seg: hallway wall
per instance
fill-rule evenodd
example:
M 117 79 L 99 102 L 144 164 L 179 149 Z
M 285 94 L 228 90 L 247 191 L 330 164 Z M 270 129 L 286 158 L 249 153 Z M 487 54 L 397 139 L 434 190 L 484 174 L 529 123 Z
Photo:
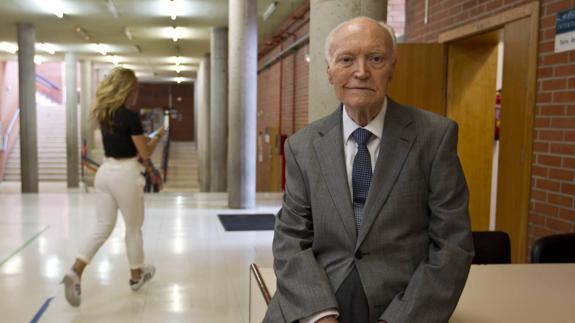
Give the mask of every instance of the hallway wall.
M 0 135 L 0 140 L 3 140 L 12 118 L 18 107 L 19 101 L 18 66 L 16 62 L 12 62 L 0 61 L 0 122 L 2 125 L 2 132 Z M 19 135 L 19 130 L 18 126 L 15 126 L 7 146 L 0 150 L 0 182 L 4 177 L 4 170 L 6 161 L 8 158 L 8 154 Z
M 531 185 L 529 221 L 529 249 L 537 238 L 556 233 L 575 232 L 575 54 L 575 50 L 554 54 L 554 47 L 556 13 L 575 7 L 575 0 L 541 0 L 539 27 L 539 51 L 536 104 L 533 134 L 534 143 L 532 161 Z M 439 34 L 497 13 L 532 2 L 524 0 L 442 1 L 430 2 L 429 9 L 428 24 L 424 26 L 424 1 L 406 0 L 406 42 L 436 42 Z

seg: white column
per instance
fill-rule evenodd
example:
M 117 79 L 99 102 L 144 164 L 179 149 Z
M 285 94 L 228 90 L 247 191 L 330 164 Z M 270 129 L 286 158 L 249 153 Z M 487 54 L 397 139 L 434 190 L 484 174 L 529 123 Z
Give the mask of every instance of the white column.
M 327 79 L 325 55 L 325 40 L 328 34 L 331 30 L 342 22 L 357 16 L 364 16 L 372 18 L 379 21 L 386 21 L 387 17 L 387 0 L 311 0 L 310 7 L 310 53 L 308 115 L 308 122 L 311 122 L 327 115 L 335 110 L 339 103 L 330 84 Z
M 227 188 L 227 156 L 228 112 L 227 108 L 228 100 L 228 84 L 227 80 L 228 74 L 227 62 L 228 57 L 227 53 L 228 47 L 228 32 L 226 27 L 219 27 L 217 28 L 212 28 L 211 47 L 211 80 L 210 126 L 210 192 L 225 192 Z
M 79 188 L 79 165 L 80 155 L 79 151 L 78 114 L 77 76 L 77 58 L 75 53 L 69 52 L 65 54 L 65 72 L 66 94 L 66 130 L 67 172 L 67 188 Z
M 210 146 L 209 148 L 210 142 L 210 58 L 209 54 L 206 54 L 203 59 L 200 66 L 201 75 L 199 75 L 200 81 L 200 88 L 199 92 L 200 96 L 198 99 L 199 103 L 198 116 L 198 145 L 200 190 L 203 192 L 210 192 Z
M 90 115 L 93 102 L 93 94 L 92 81 L 93 77 L 92 70 L 92 61 L 86 60 L 81 63 L 81 88 L 80 92 L 81 110 L 81 126 L 82 144 L 86 142 L 89 151 L 94 148 L 94 134 L 95 124 Z
M 19 90 L 20 112 L 20 157 L 21 189 L 22 193 L 38 193 L 38 170 L 37 123 L 36 106 L 36 76 L 34 59 L 35 53 L 35 28 L 32 24 L 26 23 L 18 23 L 17 27 L 18 33 L 18 48 Z
M 228 205 L 232 208 L 250 208 L 255 207 L 256 179 L 256 156 L 257 70 L 257 0 L 229 0 L 229 126 L 228 149 L 228 190 L 229 194 Z

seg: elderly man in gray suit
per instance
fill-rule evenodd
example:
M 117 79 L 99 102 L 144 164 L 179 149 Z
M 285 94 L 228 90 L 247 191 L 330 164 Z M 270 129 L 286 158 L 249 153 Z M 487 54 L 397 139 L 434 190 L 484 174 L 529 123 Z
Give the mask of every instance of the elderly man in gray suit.
M 361 16 L 342 23 L 331 32 L 326 41 L 327 72 L 341 105 L 334 113 L 308 126 L 289 138 L 285 145 L 287 177 L 282 209 L 277 216 L 273 245 L 274 267 L 277 278 L 277 291 L 269 306 L 264 323 L 289 322 L 404 323 L 447 322 L 454 311 L 468 275 L 473 252 L 468 211 L 468 193 L 465 179 L 457 154 L 457 126 L 455 122 L 429 112 L 397 103 L 386 96 L 396 60 L 395 37 L 391 27 Z

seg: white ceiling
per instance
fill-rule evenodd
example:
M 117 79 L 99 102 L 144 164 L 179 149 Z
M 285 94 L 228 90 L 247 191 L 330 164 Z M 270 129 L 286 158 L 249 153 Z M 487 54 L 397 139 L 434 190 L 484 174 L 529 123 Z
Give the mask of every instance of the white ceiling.
M 76 52 L 79 60 L 92 60 L 96 69 L 105 69 L 113 67 L 113 60 L 129 68 L 135 69 L 142 81 L 166 81 L 181 77 L 185 80 L 192 80 L 195 76 L 198 65 L 204 54 L 210 51 L 210 28 L 228 25 L 228 0 L 175 0 L 178 14 L 176 20 L 171 20 L 171 0 L 111 0 L 118 14 L 118 18 L 114 17 L 108 6 L 108 0 L 0 0 L 0 43 L 7 42 L 15 45 L 17 41 L 17 22 L 27 22 L 36 26 L 37 56 L 46 61 L 63 61 L 65 52 Z M 303 4 L 305 0 L 258 0 L 258 28 L 260 43 L 269 38 L 278 27 L 292 12 Z M 277 8 L 269 19 L 264 22 L 261 16 L 272 2 L 277 2 Z M 37 46 L 42 43 L 50 44 L 57 52 L 52 55 L 44 52 Z M 0 50 L 0 60 L 17 60 L 15 55 Z M 63 19 L 58 18 L 50 9 L 61 7 L 64 13 Z M 172 40 L 172 27 L 177 27 L 179 37 L 177 43 Z M 87 40 L 79 33 L 75 31 L 80 26 L 91 39 Z M 181 72 L 177 74 L 176 65 L 179 56 Z M 106 56 L 101 54 L 97 44 L 108 52 Z M 126 34 L 126 28 L 132 36 L 131 41 Z

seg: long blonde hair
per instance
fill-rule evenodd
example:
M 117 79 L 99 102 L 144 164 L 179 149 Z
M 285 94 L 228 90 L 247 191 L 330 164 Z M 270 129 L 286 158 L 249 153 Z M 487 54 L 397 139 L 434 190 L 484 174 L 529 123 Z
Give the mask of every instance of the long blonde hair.
M 115 125 L 114 122 L 114 116 L 117 110 L 123 106 L 128 96 L 134 89 L 137 85 L 137 79 L 133 70 L 119 67 L 113 69 L 110 73 L 99 85 L 96 92 L 96 100 L 92 112 L 92 116 L 98 123 L 101 127 L 103 132 L 112 131 Z

